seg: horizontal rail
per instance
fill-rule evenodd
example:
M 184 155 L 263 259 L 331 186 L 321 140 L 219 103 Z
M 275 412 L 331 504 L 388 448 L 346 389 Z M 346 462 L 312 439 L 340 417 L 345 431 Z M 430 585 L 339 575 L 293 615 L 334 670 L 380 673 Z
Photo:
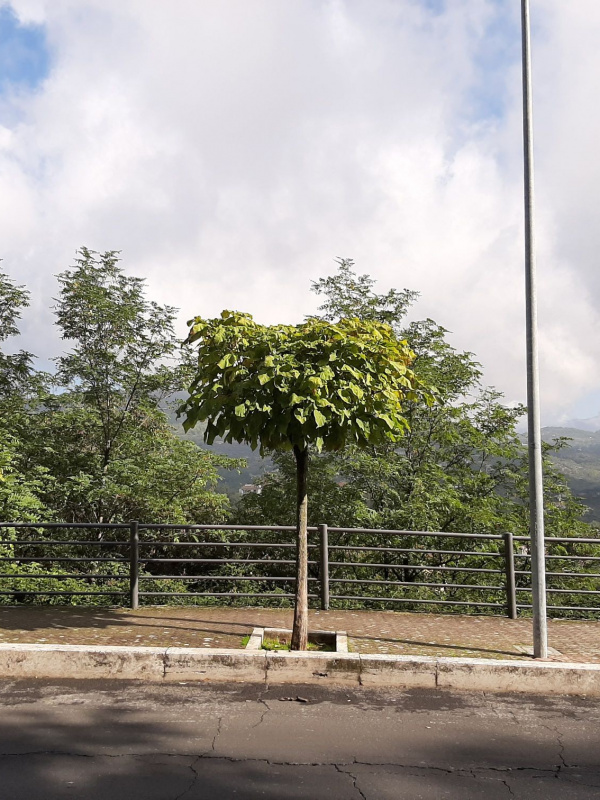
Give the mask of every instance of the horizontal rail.
M 0 574 L 0 579 L 20 578 L 21 579 L 38 579 L 42 580 L 53 579 L 64 579 L 68 578 L 77 579 L 106 579 L 121 580 L 129 578 L 127 572 L 121 575 L 89 573 L 68 573 L 64 574 L 60 573 L 28 574 L 14 574 L 9 573 L 5 574 Z
M 489 585 L 491 586 L 468 584 L 449 584 L 421 582 L 397 581 L 360 579 L 330 578 L 329 583 L 357 584 L 378 585 L 387 585 L 411 587 L 421 587 L 434 588 L 446 590 L 461 589 L 495 591 L 504 591 L 506 587 L 498 585 Z
M 575 577 L 588 579 L 591 578 L 600 578 L 600 573 L 586 573 L 564 572 L 546 572 L 546 577 Z M 531 575 L 530 571 L 515 570 L 515 575 Z
M 32 590 L 16 588 L 11 591 L 0 591 L 0 595 L 8 596 L 23 595 L 33 595 L 72 596 L 102 596 L 127 595 L 126 591 L 119 590 L 109 591 L 89 591 L 51 590 Z
M 125 557 L 120 558 L 98 557 L 84 557 L 62 556 L 39 557 L 33 556 L 14 556 L 12 557 L 0 557 L 0 562 L 33 562 L 37 563 L 50 562 L 67 562 L 82 563 L 89 562 L 128 563 Z
M 503 570 L 499 569 L 477 568 L 458 567 L 427 565 L 420 565 L 397 563 L 382 563 L 360 562 L 335 562 L 331 561 L 329 566 L 350 566 L 364 568 L 393 569 L 408 569 L 418 571 L 442 572 L 440 571 L 454 572 L 483 573 L 492 574 L 504 574 Z
M 265 543 L 235 542 L 166 542 L 140 541 L 140 547 L 161 546 L 177 547 L 181 546 L 188 547 L 241 547 L 252 548 L 275 549 L 295 549 L 294 543 L 275 543 L 269 542 Z M 309 545 L 309 548 L 315 548 L 317 545 Z
M 596 590 L 575 589 L 569 588 L 557 588 L 547 587 L 547 594 L 575 594 L 600 595 L 600 591 Z M 531 593 L 532 590 L 531 587 L 527 588 L 523 588 L 517 587 L 516 592 L 526 592 Z
M 259 576 L 232 576 L 212 575 L 194 576 L 190 575 L 168 576 L 161 575 L 157 576 L 139 574 L 139 580 L 177 580 L 181 582 L 198 581 L 259 581 L 268 582 L 272 581 L 283 582 L 295 581 L 295 576 L 271 576 L 267 575 Z M 317 578 L 308 577 L 308 582 L 318 582 Z
M 84 540 L 80 541 L 58 540 L 0 540 L 0 545 L 25 546 L 50 546 L 54 545 L 61 546 L 104 546 L 129 546 L 130 542 L 125 542 L 105 540 Z
M 429 538 L 433 537 L 470 539 L 491 540 L 502 541 L 502 535 L 498 534 L 479 534 L 448 532 L 436 532 L 401 530 L 368 529 L 362 528 L 348 528 L 328 527 L 329 534 L 336 533 L 345 533 L 363 535 L 382 535 L 400 537 L 412 537 Z
M 485 602 L 477 602 L 411 598 L 399 598 L 387 597 L 365 596 L 341 595 L 330 595 L 331 600 L 351 600 L 363 602 L 396 603 L 427 604 L 436 605 L 445 604 L 453 606 L 483 607 L 504 608 L 504 604 Z
M 548 610 L 558 611 L 593 612 L 600 612 L 600 606 L 593 607 L 577 606 L 565 606 L 547 605 Z M 532 609 L 532 604 L 519 604 L 518 607 L 520 609 Z
M 34 528 L 53 529 L 59 528 L 66 529 L 128 529 L 130 524 L 122 523 L 33 523 L 24 523 L 0 522 L 0 528 Z
M 600 536 L 596 538 L 568 537 L 563 537 L 547 536 L 545 540 L 546 547 L 547 546 L 553 543 L 579 543 L 600 545 Z M 521 541 L 530 543 L 530 538 L 527 536 L 518 536 L 514 535 L 514 541 L 517 542 Z
M 499 552 L 465 551 L 443 550 L 439 550 L 427 548 L 405 548 L 383 547 L 375 547 L 351 545 L 329 545 L 329 551 L 344 551 L 349 550 L 367 552 L 367 551 L 378 552 L 401 553 L 411 553 L 423 555 L 434 554 L 467 555 L 472 556 L 496 558 L 503 558 L 503 553 Z
M 209 558 L 201 559 L 195 558 L 191 559 L 175 558 L 140 558 L 140 563 L 215 563 L 224 565 L 237 563 L 242 564 L 270 564 L 285 565 L 296 564 L 295 560 L 273 560 L 269 559 L 268 562 L 264 559 L 213 559 Z M 318 562 L 309 560 L 307 564 L 313 565 Z
M 600 556 L 592 556 L 554 555 L 545 555 L 546 561 L 551 560 L 557 560 L 580 561 L 600 561 Z M 599 544 L 600 547 L 600 541 Z
M 212 592 L 208 593 L 176 592 L 139 592 L 139 596 L 167 596 L 190 597 L 256 597 L 279 598 L 292 598 L 296 595 L 289 593 L 275 593 L 257 592 L 253 593 L 243 592 Z M 318 596 L 314 594 L 308 594 L 309 599 L 313 599 Z
M 139 523 L 139 530 L 182 530 L 189 531 L 214 530 L 237 531 L 288 531 L 295 532 L 296 528 L 294 525 L 240 525 L 202 524 L 196 525 L 174 524 L 153 524 Z M 315 533 L 318 529 L 310 525 L 307 529 L 309 533 Z

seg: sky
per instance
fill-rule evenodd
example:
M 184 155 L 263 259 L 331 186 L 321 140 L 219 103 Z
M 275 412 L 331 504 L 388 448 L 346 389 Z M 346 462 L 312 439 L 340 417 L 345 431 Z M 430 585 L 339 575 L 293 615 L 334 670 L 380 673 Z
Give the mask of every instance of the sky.
M 63 347 L 52 324 L 51 307 L 58 291 L 55 275 L 72 265 L 78 247 L 120 251 L 126 273 L 146 278 L 149 298 L 181 309 L 178 330 L 183 337 L 187 318 L 218 315 L 224 307 L 251 312 L 260 323 L 297 322 L 317 310 L 319 299 L 310 292 L 311 282 L 336 271 L 336 257 L 354 258 L 357 270 L 376 278 L 378 290 L 409 288 L 421 292 L 412 317 L 431 317 L 448 329 L 453 346 L 474 352 L 484 367 L 484 381 L 503 392 L 508 403 L 525 401 L 525 367 L 520 0 L 116 0 L 0 0 L 0 268 L 31 291 L 31 306 L 22 317 L 20 343 L 47 364 Z M 545 425 L 600 413 L 600 273 L 595 262 L 600 251 L 600 160 L 595 156 L 600 134 L 600 4 L 595 0 L 531 0 L 535 134 L 537 254 L 542 418 Z

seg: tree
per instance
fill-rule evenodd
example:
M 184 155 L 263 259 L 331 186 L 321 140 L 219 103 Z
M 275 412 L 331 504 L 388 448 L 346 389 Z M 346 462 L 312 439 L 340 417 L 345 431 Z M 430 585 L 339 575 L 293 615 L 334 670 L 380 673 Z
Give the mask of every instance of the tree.
M 357 448 L 351 445 L 334 453 L 322 455 L 322 505 L 313 504 L 313 521 L 329 521 L 327 498 L 329 493 L 338 493 L 342 482 L 345 494 L 353 500 L 344 504 L 344 518 L 337 524 L 378 528 L 469 532 L 507 530 L 507 516 L 515 499 L 515 465 L 523 454 L 523 448 L 515 427 L 524 408 L 503 406 L 499 392 L 481 386 L 481 368 L 471 352 L 458 352 L 447 342 L 447 331 L 430 319 L 406 323 L 406 314 L 417 293 L 406 290 L 378 294 L 373 290 L 374 282 L 368 275 L 356 276 L 351 260 L 340 260 L 337 274 L 314 283 L 314 290 L 325 298 L 320 310 L 328 320 L 333 321 L 341 314 L 389 323 L 399 341 L 406 341 L 414 354 L 412 369 L 420 381 L 436 387 L 436 403 L 427 405 L 418 399 L 407 398 L 403 409 L 409 426 L 401 442 L 384 441 Z M 287 512 L 283 505 L 278 511 L 272 506 L 276 495 L 283 504 L 290 485 L 290 467 L 284 464 L 285 456 L 278 460 L 278 472 L 268 478 L 259 497 L 242 499 L 238 513 L 243 515 L 248 506 L 261 506 L 266 513 L 269 505 L 279 519 Z
M 10 355 L 0 350 L 0 520 L 20 519 L 29 520 L 44 512 L 44 507 L 37 495 L 43 476 L 43 469 L 34 467 L 28 475 L 22 474 L 18 467 L 19 434 L 27 408 L 38 385 L 32 369 L 32 354 L 22 350 Z M 0 345 L 10 338 L 19 334 L 18 321 L 24 308 L 29 305 L 29 294 L 25 288 L 17 285 L 4 273 L 0 272 Z
M 318 452 L 338 450 L 351 443 L 358 448 L 400 438 L 407 426 L 402 407 L 407 400 L 417 401 L 421 388 L 409 367 L 413 355 L 405 343 L 397 340 L 389 326 L 378 322 L 343 319 L 334 324 L 313 318 L 300 325 L 260 326 L 247 314 L 223 311 L 220 318 L 208 320 L 197 317 L 192 322 L 187 344 L 197 343 L 197 371 L 190 388 L 190 396 L 181 407 L 186 431 L 200 421 L 207 421 L 205 439 L 210 444 L 217 435 L 228 441 L 245 442 L 264 451 L 293 451 L 296 467 L 296 589 L 292 649 L 306 650 L 308 623 L 307 582 L 307 485 L 309 448 Z
M 26 392 L 26 388 L 31 378 L 31 366 L 32 358 L 31 354 L 25 351 L 19 351 L 14 354 L 6 354 L 0 348 L 0 418 L 4 417 L 10 410 L 15 401 L 20 402 L 22 397 Z M 9 338 L 19 334 L 17 322 L 21 315 L 22 309 L 29 305 L 29 294 L 25 288 L 17 285 L 4 273 L 0 272 L 0 345 Z
M 355 274 L 351 260 L 342 260 L 335 275 L 316 282 L 313 289 L 325 299 L 320 310 L 331 321 L 348 314 L 389 323 L 399 341 L 406 341 L 415 355 L 411 367 L 419 380 L 436 387 L 436 403 L 430 405 L 407 398 L 402 411 L 410 426 L 400 441 L 384 441 L 362 447 L 349 445 L 337 451 L 310 455 L 314 489 L 309 512 L 311 525 L 326 522 L 333 526 L 418 531 L 418 535 L 389 537 L 388 545 L 399 548 L 439 547 L 439 540 L 427 537 L 427 532 L 502 533 L 509 530 L 516 535 L 528 535 L 527 452 L 516 426 L 525 408 L 506 406 L 500 393 L 481 384 L 481 367 L 472 353 L 458 351 L 448 342 L 448 332 L 431 319 L 406 322 L 406 314 L 417 293 L 406 291 L 377 294 L 370 276 Z M 261 480 L 261 493 L 241 498 L 235 512 L 239 521 L 266 524 L 291 518 L 294 466 L 289 454 L 280 453 L 274 459 L 276 469 Z M 593 530 L 580 519 L 584 509 L 548 459 L 554 449 L 565 445 L 560 441 L 546 449 L 544 474 L 548 554 L 559 556 L 560 545 L 552 543 L 552 536 L 594 536 Z M 412 569 L 364 571 L 359 567 L 336 567 L 335 578 L 384 578 L 419 583 L 421 572 Z M 448 593 L 416 586 L 414 590 L 403 586 L 402 597 L 448 599 Z M 333 545 L 371 545 L 363 536 L 360 542 L 346 532 L 329 536 Z M 452 555 L 428 559 L 427 566 L 459 566 Z M 470 600 L 477 599 L 469 589 L 456 590 L 455 599 Z M 459 549 L 467 551 L 473 548 L 471 540 L 458 540 Z M 422 556 L 416 554 L 404 563 L 423 566 Z M 463 557 L 460 565 L 477 567 L 482 565 Z M 368 554 L 356 553 L 352 561 L 368 560 Z M 372 545 L 379 545 L 381 540 L 373 536 Z
M 218 469 L 238 466 L 236 461 L 201 450 L 177 437 L 163 409 L 170 395 L 184 387 L 184 370 L 173 326 L 175 310 L 146 300 L 143 280 L 125 275 L 114 251 L 99 254 L 82 247 L 73 268 L 58 275 L 61 290 L 56 303 L 57 322 L 70 349 L 58 358 L 53 392 L 40 397 L 22 427 L 19 466 L 24 475 L 36 467 L 45 470 L 46 478 L 37 490 L 45 505 L 64 521 L 105 522 L 135 518 L 152 522 L 212 522 L 224 520 L 229 505 L 225 495 L 214 491 L 218 480 Z
M 144 280 L 124 275 L 116 251 L 99 254 L 81 247 L 74 268 L 58 275 L 61 292 L 56 307 L 57 322 L 62 331 L 62 338 L 76 343 L 71 351 L 57 359 L 57 379 L 62 386 L 79 396 L 88 408 L 93 408 L 97 418 L 102 467 L 105 471 L 119 443 L 120 436 L 136 412 L 158 408 L 162 400 L 181 387 L 182 378 L 174 359 L 177 347 L 173 326 L 176 310 L 169 306 L 161 306 L 144 298 Z

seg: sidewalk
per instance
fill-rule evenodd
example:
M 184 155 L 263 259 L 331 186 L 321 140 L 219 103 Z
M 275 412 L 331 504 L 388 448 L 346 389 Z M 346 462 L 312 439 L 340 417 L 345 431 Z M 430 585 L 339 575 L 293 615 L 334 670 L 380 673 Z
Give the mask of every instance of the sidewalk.
M 242 648 L 242 638 L 251 633 L 254 627 L 292 627 L 292 611 L 288 609 L 213 607 L 144 607 L 135 612 L 128 610 L 46 606 L 0 607 L 0 644 L 13 643 L 210 648 Z M 511 620 L 497 617 L 442 615 L 385 611 L 332 611 L 310 611 L 310 628 L 317 630 L 344 630 L 348 633 L 350 651 L 363 654 L 502 659 L 530 661 L 530 657 L 519 651 L 517 646 L 531 646 L 532 628 L 530 619 Z M 551 661 L 577 663 L 600 664 L 600 622 L 549 620 L 549 646 L 560 653 L 551 657 Z

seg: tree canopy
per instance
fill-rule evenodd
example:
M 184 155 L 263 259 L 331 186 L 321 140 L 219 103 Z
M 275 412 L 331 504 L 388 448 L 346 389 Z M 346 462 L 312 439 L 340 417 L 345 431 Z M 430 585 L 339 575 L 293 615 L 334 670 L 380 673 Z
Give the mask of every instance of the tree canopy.
M 247 314 L 225 310 L 218 319 L 206 320 L 198 317 L 193 320 L 187 342 L 197 345 L 197 371 L 190 388 L 190 396 L 181 407 L 187 430 L 201 420 L 207 422 L 205 437 L 208 443 L 220 435 L 227 441 L 245 442 L 262 450 L 293 450 L 296 466 L 296 505 L 297 551 L 296 593 L 292 648 L 306 650 L 308 617 L 307 596 L 307 488 L 309 447 L 319 451 L 335 451 L 351 444 L 357 448 L 398 440 L 406 430 L 404 403 L 416 402 L 424 395 L 423 388 L 409 367 L 414 355 L 403 341 L 399 340 L 387 324 L 372 320 L 342 319 L 335 322 L 312 318 L 299 325 L 260 326 Z
M 0 357 L 0 380 L 14 389 L 11 402 L 6 402 L 0 437 L 5 484 L 4 518 L 22 518 L 24 503 L 44 518 L 75 522 L 113 522 L 135 518 L 148 521 L 181 522 L 223 521 L 230 505 L 225 494 L 217 492 L 218 469 L 236 467 L 237 461 L 213 454 L 177 437 L 165 413 L 169 397 L 184 387 L 184 371 L 179 344 L 173 328 L 175 309 L 147 300 L 143 280 L 125 274 L 116 252 L 97 253 L 82 247 L 72 267 L 58 275 L 60 289 L 55 306 L 56 321 L 67 348 L 56 360 L 57 368 L 53 375 L 34 374 L 29 353 Z M 19 314 L 27 302 L 27 292 L 4 277 L 0 280 L 0 339 L 16 334 Z
M 320 310 L 326 320 L 334 320 L 341 313 L 389 324 L 398 340 L 406 342 L 414 354 L 411 367 L 418 379 L 436 387 L 436 403 L 430 404 L 408 397 L 402 410 L 409 427 L 400 441 L 381 441 L 357 449 L 350 444 L 337 452 L 312 456 L 312 475 L 318 475 L 309 512 L 311 524 L 323 522 L 340 525 L 426 531 L 501 532 L 507 530 L 527 535 L 527 471 L 526 452 L 516 426 L 524 411 L 523 405 L 507 406 L 499 392 L 482 384 L 482 368 L 472 353 L 459 351 L 451 345 L 447 329 L 430 319 L 406 322 L 407 311 L 418 296 L 416 292 L 391 290 L 379 295 L 374 289 L 375 281 L 367 275 L 356 275 L 352 260 L 340 260 L 336 274 L 318 281 L 312 287 L 324 299 Z M 276 457 L 277 470 L 263 478 L 261 493 L 241 498 L 237 511 L 240 521 L 264 522 L 292 518 L 293 466 L 285 454 Z M 570 492 L 565 481 L 546 458 L 547 533 L 562 532 L 570 525 L 573 531 L 581 530 L 582 505 Z M 330 500 L 344 496 L 343 504 Z
M 190 387 L 190 396 L 181 407 L 186 431 L 200 421 L 207 421 L 205 439 L 210 444 L 217 435 L 228 441 L 244 442 L 264 450 L 289 450 L 296 446 L 303 450 L 310 444 L 318 451 L 337 450 L 352 442 L 358 446 L 398 438 L 407 427 L 402 408 L 406 400 L 416 401 L 419 395 L 419 384 L 409 366 L 413 356 L 405 342 L 397 340 L 389 326 L 375 321 L 343 319 L 335 323 L 313 318 L 300 325 L 259 326 L 248 314 L 224 311 L 219 319 L 193 319 L 187 343 L 197 343 L 198 370 Z

